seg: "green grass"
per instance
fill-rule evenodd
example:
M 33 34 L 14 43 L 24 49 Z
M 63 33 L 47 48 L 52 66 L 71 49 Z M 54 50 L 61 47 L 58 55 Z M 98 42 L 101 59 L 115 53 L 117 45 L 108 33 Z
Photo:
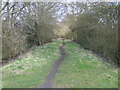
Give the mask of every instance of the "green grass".
M 27 54 L 20 58 L 19 58 L 13 63 L 7 65 L 2 68 L 3 86 L 5 88 L 31 88 L 36 87 L 42 85 L 45 81 L 47 79 L 45 79 L 52 66 L 53 63 L 60 57 L 59 53 L 59 49 L 57 48 L 61 45 L 61 41 L 59 40 L 54 41 L 56 42 L 46 44 L 42 46 L 37 47 L 33 47 Z
M 67 56 L 60 66 L 58 71 L 55 77 L 54 82 L 54 87 L 59 88 L 65 88 L 63 87 L 72 88 L 118 88 L 118 69 L 112 66 L 108 63 L 104 62 L 101 58 L 95 55 L 90 51 L 83 49 L 83 47 L 82 47 L 77 44 L 66 40 L 65 51 L 67 54 Z
M 118 86 L 118 69 L 105 62 L 99 57 L 95 55 L 90 51 L 83 49 L 83 47 L 82 47 L 77 44 L 67 40 L 65 40 L 66 44 L 64 48 L 65 48 L 65 51 L 67 54 L 64 61 L 61 64 L 53 82 L 54 87 L 61 88 L 63 87 L 67 88 L 117 88 Z M 55 62 L 60 56 L 58 47 L 61 46 L 61 40 L 56 40 L 55 42 L 46 44 L 42 46 L 36 47 L 31 48 L 31 50 L 23 56 L 20 58 L 16 59 L 16 61 L 2 67 L 2 83 L 4 88 L 33 88 L 42 85 L 45 81 L 49 71 L 50 71 L 52 66 Z

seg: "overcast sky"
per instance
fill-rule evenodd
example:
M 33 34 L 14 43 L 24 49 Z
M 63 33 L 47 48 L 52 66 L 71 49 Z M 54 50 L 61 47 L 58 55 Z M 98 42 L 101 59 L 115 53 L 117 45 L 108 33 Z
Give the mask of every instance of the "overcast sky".
M 61 0 L 9 0 L 11 2 L 14 2 L 12 1 L 17 2 L 63 2 L 67 3 L 72 2 L 116 2 L 120 1 L 120 0 L 63 0 L 65 1 Z M 3 0 L 1 1 L 6 1 L 4 2 L 9 1 L 7 0 Z

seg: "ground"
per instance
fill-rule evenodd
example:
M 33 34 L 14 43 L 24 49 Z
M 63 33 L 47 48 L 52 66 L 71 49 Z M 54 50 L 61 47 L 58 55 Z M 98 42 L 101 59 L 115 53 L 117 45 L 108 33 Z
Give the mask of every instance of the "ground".
M 103 61 L 101 57 L 97 56 L 90 51 L 86 50 L 81 46 L 69 40 L 65 40 L 66 45 L 65 43 L 64 49 L 66 54 L 66 56 L 63 61 L 62 61 L 60 66 L 57 71 L 52 83 L 53 85 L 53 87 L 60 88 L 64 87 L 73 88 L 117 88 L 118 86 L 118 68 L 117 68 L 106 62 Z M 58 48 L 62 45 L 62 41 L 60 40 L 56 40 L 55 42 L 49 43 L 42 46 L 37 47 L 33 47 L 26 55 L 20 58 L 16 59 L 16 61 L 2 67 L 3 79 L 3 87 L 6 88 L 34 88 L 43 85 L 46 81 L 46 79 L 54 64 L 61 56 L 60 52 Z
M 37 47 L 33 47 L 26 55 L 21 58 L 18 59 L 13 63 L 7 65 L 2 68 L 3 74 L 3 87 L 6 88 L 29 88 L 36 87 L 43 84 L 45 81 L 45 79 L 49 72 L 51 68 L 54 63 L 60 56 L 58 47 L 61 45 L 61 41 L 57 41 L 55 42 L 46 44 L 42 46 Z
M 67 56 L 60 66 L 57 74 L 54 80 L 54 87 L 59 88 L 69 87 L 74 88 L 107 88 L 117 88 L 118 86 L 118 69 L 112 66 L 111 65 L 111 64 L 104 62 L 101 57 L 97 56 L 90 51 L 84 49 L 79 45 L 75 43 L 66 41 L 65 50 L 68 55 Z

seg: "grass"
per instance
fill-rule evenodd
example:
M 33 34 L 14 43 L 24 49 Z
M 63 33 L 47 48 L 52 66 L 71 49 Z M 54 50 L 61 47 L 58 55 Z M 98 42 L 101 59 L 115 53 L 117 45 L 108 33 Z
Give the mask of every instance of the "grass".
M 118 69 L 112 66 L 108 63 L 104 62 L 101 58 L 95 55 L 90 51 L 83 49 L 83 47 L 82 47 L 77 44 L 66 40 L 65 51 L 67 54 L 67 56 L 60 66 L 55 78 L 53 82 L 55 88 L 118 88 Z
M 51 68 L 53 63 L 60 57 L 59 53 L 59 49 L 57 48 L 61 45 L 61 41 L 59 40 L 54 41 L 56 42 L 49 43 L 42 46 L 37 47 L 33 47 L 26 55 L 20 58 L 19 58 L 13 63 L 7 65 L 2 68 L 2 72 L 3 88 L 31 88 L 36 87 L 42 85 L 45 81 L 46 79 L 44 78 L 48 75 L 48 71 L 49 72 Z
M 0 68 L 0 90 L 2 89 L 2 70 Z
M 65 51 L 67 54 L 64 61 L 61 64 L 53 82 L 53 86 L 57 88 L 102 88 L 117 88 L 118 86 L 118 69 L 105 62 L 99 57 L 95 55 L 90 51 L 84 49 L 79 45 L 75 43 L 68 40 L 65 40 L 66 44 L 64 48 L 65 48 Z M 34 88 L 43 84 L 45 81 L 49 71 L 50 71 L 52 66 L 55 62 L 60 56 L 58 47 L 61 46 L 61 40 L 56 40 L 55 42 L 49 43 L 42 46 L 37 47 L 33 47 L 28 53 L 20 58 L 16 59 L 16 61 L 5 66 L 1 68 L 2 70 L 2 83 L 4 88 Z

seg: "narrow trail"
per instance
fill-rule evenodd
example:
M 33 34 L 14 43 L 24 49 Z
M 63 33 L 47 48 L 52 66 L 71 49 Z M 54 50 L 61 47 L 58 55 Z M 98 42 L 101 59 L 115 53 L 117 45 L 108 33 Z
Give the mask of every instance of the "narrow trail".
M 66 56 L 66 52 L 65 54 L 64 47 L 65 43 L 63 43 L 63 45 L 59 47 L 60 52 L 61 56 L 53 65 L 51 70 L 46 78 L 46 79 L 45 83 L 41 86 L 37 87 L 38 88 L 52 88 L 53 86 L 52 87 L 52 82 L 59 67 L 61 63 L 64 59 Z

